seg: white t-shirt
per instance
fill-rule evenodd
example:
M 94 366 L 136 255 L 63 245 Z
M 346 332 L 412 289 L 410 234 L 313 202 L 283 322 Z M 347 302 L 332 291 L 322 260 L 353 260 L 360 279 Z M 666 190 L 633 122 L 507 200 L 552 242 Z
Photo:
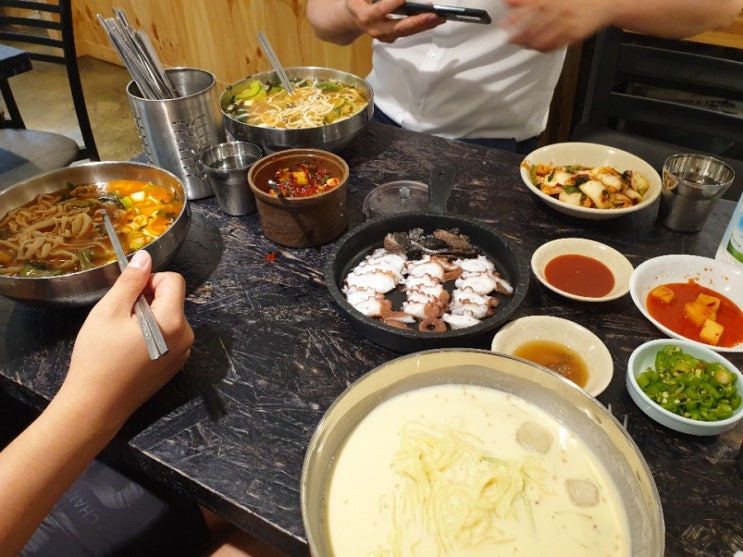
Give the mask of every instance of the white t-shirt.
M 449 21 L 429 31 L 398 39 L 392 44 L 373 41 L 373 69 L 368 78 L 378 107 L 404 128 L 451 138 L 513 138 L 519 141 L 539 135 L 546 126 L 550 101 L 564 62 L 565 48 L 546 54 L 509 44 L 506 33 L 497 26 L 497 20 L 506 10 L 500 0 L 453 0 L 439 3 L 487 10 L 493 19 L 491 25 Z

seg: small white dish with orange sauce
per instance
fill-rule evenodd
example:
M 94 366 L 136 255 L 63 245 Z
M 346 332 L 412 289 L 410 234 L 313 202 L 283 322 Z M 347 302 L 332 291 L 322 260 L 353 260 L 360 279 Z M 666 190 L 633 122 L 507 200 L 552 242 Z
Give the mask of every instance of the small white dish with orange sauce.
M 545 243 L 534 252 L 531 259 L 531 267 L 536 277 L 544 286 L 561 295 L 575 300 L 589 302 L 603 302 L 617 299 L 629 292 L 629 280 L 634 268 L 627 258 L 614 248 L 597 241 L 581 238 L 562 238 Z
M 686 340 L 718 352 L 743 352 L 743 270 L 728 263 L 707 257 L 685 254 L 669 254 L 650 259 L 640 264 L 633 272 L 630 279 L 630 294 L 634 303 L 644 316 L 669 337 Z M 720 299 L 721 303 L 713 319 L 723 325 L 724 331 L 715 345 L 702 341 L 700 337 L 702 326 L 695 326 L 686 313 L 685 305 L 694 301 L 700 292 Z M 650 298 L 651 291 L 663 285 L 668 286 L 675 292 L 674 300 L 664 304 Z
M 534 315 L 517 319 L 502 327 L 494 337 L 491 346 L 492 351 L 515 356 L 538 364 L 564 377 L 577 385 L 590 395 L 597 396 L 604 391 L 611 381 L 613 374 L 613 360 L 608 349 L 598 336 L 588 329 L 572 321 L 559 317 L 544 315 Z

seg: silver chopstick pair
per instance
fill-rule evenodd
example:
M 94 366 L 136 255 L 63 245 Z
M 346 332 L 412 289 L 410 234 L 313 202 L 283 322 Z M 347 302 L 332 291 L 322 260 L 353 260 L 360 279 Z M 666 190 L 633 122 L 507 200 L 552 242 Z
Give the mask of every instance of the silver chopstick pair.
M 166 354 L 169 350 L 166 342 L 152 312 L 150 307 L 142 294 L 140 294 L 134 306 L 135 312 L 138 318 L 144 339 L 151 359 L 155 360 Z M 103 218 L 105 227 L 117 258 L 120 269 L 123 273 L 128 264 L 128 260 L 107 213 L 103 210 Z
M 286 91 L 290 95 L 294 93 L 293 87 L 285 71 L 273 49 L 267 38 L 263 32 L 258 32 L 258 40 L 261 47 L 268 58 Z
M 173 99 L 178 97 L 177 91 L 163 67 L 147 34 L 140 30 L 136 30 L 130 23 L 122 9 L 114 8 L 115 17 L 106 19 L 98 13 L 98 20 L 106 32 L 114 48 L 124 63 L 143 97 L 152 100 Z

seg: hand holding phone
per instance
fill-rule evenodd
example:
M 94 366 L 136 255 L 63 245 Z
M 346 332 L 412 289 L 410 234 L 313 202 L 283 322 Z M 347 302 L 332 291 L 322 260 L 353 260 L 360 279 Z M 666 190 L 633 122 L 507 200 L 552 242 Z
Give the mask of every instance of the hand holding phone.
M 491 18 L 487 11 L 480 9 L 466 8 L 462 7 L 431 4 L 407 1 L 392 13 L 399 15 L 409 16 L 424 13 L 434 13 L 438 16 L 445 19 L 454 21 L 487 24 L 491 23 Z

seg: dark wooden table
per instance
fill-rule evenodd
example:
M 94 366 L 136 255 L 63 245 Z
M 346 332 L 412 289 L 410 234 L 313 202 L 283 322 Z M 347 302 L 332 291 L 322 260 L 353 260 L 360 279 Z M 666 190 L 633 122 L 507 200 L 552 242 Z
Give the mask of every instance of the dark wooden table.
M 221 213 L 214 198 L 192 202 L 193 220 L 188 237 L 171 267 L 185 275 L 189 288 L 186 311 L 197 335 L 191 359 L 182 373 L 136 415 L 106 453 L 187 494 L 227 519 L 292 555 L 307 555 L 300 510 L 299 483 L 304 452 L 314 429 L 328 406 L 354 379 L 398 354 L 376 346 L 354 331 L 331 301 L 321 271 L 332 245 L 302 250 L 281 248 L 261 236 L 257 215 L 230 217 Z M 527 191 L 519 176 L 519 156 L 373 124 L 342 154 L 352 168 L 348 194 L 352 227 L 362 221 L 361 206 L 365 195 L 376 185 L 397 179 L 428 180 L 431 169 L 441 163 L 460 169 L 448 210 L 488 223 L 526 260 L 541 243 L 560 237 L 577 236 L 603 241 L 623 252 L 634 265 L 667 252 L 713 256 L 735 204 L 721 201 L 701 233 L 675 233 L 656 224 L 657 205 L 631 216 L 600 222 L 578 220 L 556 213 Z M 632 350 L 646 340 L 663 337 L 634 306 L 629 296 L 602 305 L 569 301 L 541 286 L 532 275 L 527 296 L 514 317 L 536 314 L 559 315 L 583 324 L 603 339 L 612 353 L 615 371 L 611 384 L 598 398 L 619 416 L 628 415 L 630 433 L 650 465 L 662 499 L 667 525 L 667 555 L 730 555 L 743 547 L 743 479 L 735 466 L 743 438 L 743 426 L 717 437 L 701 438 L 676 433 L 651 421 L 634 405 L 625 388 L 626 362 Z M 0 299 L 0 327 L 6 340 L 0 347 L 0 389 L 38 410 L 54 395 L 62 380 L 75 336 L 87 312 L 28 307 Z M 743 355 L 735 354 L 730 358 L 740 367 Z

